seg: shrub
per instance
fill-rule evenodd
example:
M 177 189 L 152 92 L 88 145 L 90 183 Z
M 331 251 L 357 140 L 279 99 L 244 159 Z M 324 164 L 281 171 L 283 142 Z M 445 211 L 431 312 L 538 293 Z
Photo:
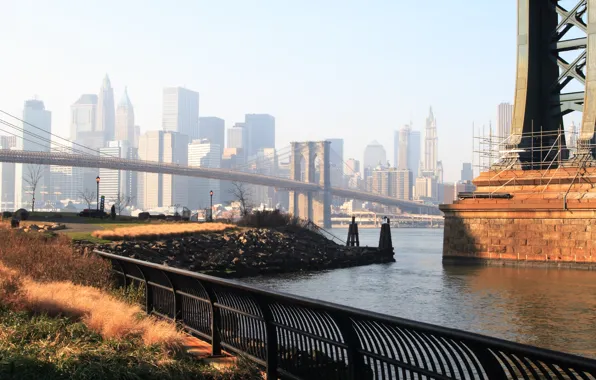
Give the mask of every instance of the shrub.
M 23 221 L 28 220 L 29 216 L 29 212 L 25 209 L 21 208 L 22 209 L 18 209 L 14 214 L 14 216 L 15 218 Z
M 87 285 L 105 288 L 111 286 L 111 267 L 110 263 L 90 253 L 81 253 L 74 250 L 68 237 L 63 235 L 58 235 L 54 237 L 50 237 L 40 234 L 26 233 L 22 231 L 0 228 L 0 259 L 6 266 L 26 274 L 35 280 L 44 282 L 53 281 L 71 281 L 76 284 Z
M 238 223 L 238 225 L 242 226 L 258 228 L 273 228 L 289 226 L 299 226 L 302 224 L 300 219 L 289 214 L 284 214 L 277 210 L 270 211 L 264 210 L 266 211 L 255 211 L 242 217 Z

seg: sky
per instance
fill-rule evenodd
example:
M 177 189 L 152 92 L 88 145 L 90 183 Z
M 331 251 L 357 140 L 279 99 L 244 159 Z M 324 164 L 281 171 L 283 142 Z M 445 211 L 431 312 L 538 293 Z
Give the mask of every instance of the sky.
M 221 116 L 229 127 L 244 119 L 245 113 L 268 113 L 276 117 L 276 146 L 282 148 L 292 142 L 344 137 L 344 158 L 362 159 L 365 146 L 375 139 L 383 144 L 391 161 L 393 157 L 393 132 L 411 121 L 415 130 L 422 130 L 431 105 L 436 116 L 439 141 L 439 159 L 443 161 L 446 182 L 459 180 L 462 162 L 472 162 L 472 125 L 495 124 L 497 105 L 502 102 L 513 102 L 516 53 L 516 0 L 452 1 L 436 0 L 419 1 L 389 0 L 217 0 L 137 1 L 0 0 L 0 110 L 20 114 L 25 100 L 37 96 L 52 113 L 52 131 L 68 138 L 71 106 L 83 93 L 98 93 L 104 75 L 109 74 L 118 103 L 126 86 L 135 110 L 135 118 L 142 131 L 161 129 L 162 88 L 166 86 L 184 86 L 200 93 L 200 116 Z

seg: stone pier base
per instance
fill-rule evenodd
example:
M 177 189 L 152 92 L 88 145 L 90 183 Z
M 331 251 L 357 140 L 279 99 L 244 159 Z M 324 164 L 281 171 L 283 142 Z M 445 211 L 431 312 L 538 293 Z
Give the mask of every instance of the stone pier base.
M 578 181 L 577 168 L 561 169 L 551 174 L 537 171 L 513 171 L 501 173 L 483 173 L 474 182 L 478 187 L 477 198 L 462 199 L 453 204 L 440 206 L 445 215 L 443 255 L 445 261 L 459 263 L 490 263 L 505 265 L 513 263 L 537 265 L 552 264 L 567 267 L 585 266 L 589 269 L 596 266 L 596 190 L 588 181 L 596 183 L 596 171 L 583 169 L 584 175 Z M 511 199 L 486 198 L 487 194 L 511 194 Z

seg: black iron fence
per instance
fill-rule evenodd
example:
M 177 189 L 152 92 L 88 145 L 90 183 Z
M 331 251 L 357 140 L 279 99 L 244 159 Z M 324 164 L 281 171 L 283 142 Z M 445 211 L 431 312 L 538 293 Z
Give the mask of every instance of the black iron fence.
M 211 343 L 213 355 L 220 355 L 222 350 L 245 356 L 265 368 L 269 379 L 283 378 L 296 379 L 572 379 L 596 379 L 596 360 L 515 343 L 503 340 L 380 314 L 296 296 L 269 291 L 222 279 L 97 251 L 100 256 L 111 260 L 115 272 L 124 286 L 136 282 L 145 285 L 146 311 L 181 323 L 190 333 Z

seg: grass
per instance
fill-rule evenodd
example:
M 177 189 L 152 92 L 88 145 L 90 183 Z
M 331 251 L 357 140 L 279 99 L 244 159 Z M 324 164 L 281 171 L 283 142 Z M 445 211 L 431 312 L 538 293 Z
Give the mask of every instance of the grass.
M 93 231 L 92 236 L 99 239 L 115 240 L 136 239 L 153 239 L 186 236 L 198 233 L 213 232 L 220 232 L 226 230 L 235 228 L 235 225 L 220 223 L 181 223 L 179 224 L 157 224 L 129 227 L 123 227 L 112 230 Z
M 21 311 L 14 311 L 0 304 L 0 378 L 17 379 L 43 379 L 52 380 L 73 379 L 77 380 L 98 379 L 252 379 L 259 378 L 255 369 L 245 365 L 222 371 L 211 368 L 200 361 L 185 355 L 175 354 L 157 345 L 145 346 L 139 337 L 120 341 L 106 339 L 88 328 L 85 324 L 65 317 L 54 318 L 47 315 L 34 315 Z
M 62 234 L 68 237 L 74 241 L 85 241 L 97 244 L 104 244 L 109 243 L 112 241 L 94 237 L 90 232 L 65 232 Z

